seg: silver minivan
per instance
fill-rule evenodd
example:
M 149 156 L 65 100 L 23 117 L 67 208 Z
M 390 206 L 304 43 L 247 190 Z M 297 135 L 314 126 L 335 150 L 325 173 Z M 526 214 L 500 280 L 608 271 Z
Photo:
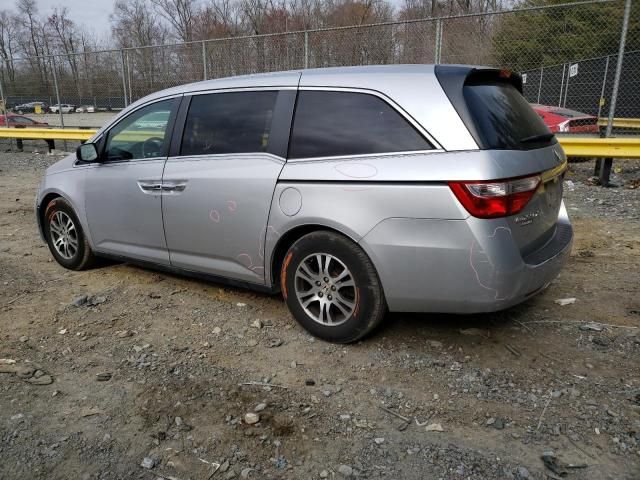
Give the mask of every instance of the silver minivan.
M 563 178 L 568 162 L 559 144 L 521 94 L 521 77 L 508 71 L 481 67 L 440 65 L 399 65 L 317 69 L 236 77 L 195 83 L 157 92 L 129 106 L 72 155 L 49 167 L 38 190 L 36 214 L 40 230 L 58 264 L 75 271 L 89 267 L 96 257 L 108 257 L 270 292 L 281 292 L 295 319 L 313 335 L 335 342 L 354 342 L 372 330 L 388 311 L 469 313 L 496 311 L 520 303 L 544 289 L 556 277 L 570 254 L 573 232 L 562 200 Z

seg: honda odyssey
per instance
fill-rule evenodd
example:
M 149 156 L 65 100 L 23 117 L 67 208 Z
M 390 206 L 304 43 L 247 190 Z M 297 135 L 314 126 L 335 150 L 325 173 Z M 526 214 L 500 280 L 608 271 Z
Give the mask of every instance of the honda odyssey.
M 562 199 L 566 157 L 553 135 L 523 97 L 520 76 L 508 71 L 482 67 L 438 65 L 393 65 L 318 69 L 254 75 L 199 82 L 154 93 L 130 105 L 69 157 L 49 167 L 38 190 L 36 213 L 40 231 L 54 258 L 64 267 L 75 270 L 87 269 L 96 257 L 108 257 L 274 293 L 280 292 L 296 320 L 312 334 L 333 342 L 354 342 L 372 330 L 388 311 L 446 312 L 462 314 L 497 311 L 522 302 L 544 289 L 556 277 L 570 254 L 573 232 Z

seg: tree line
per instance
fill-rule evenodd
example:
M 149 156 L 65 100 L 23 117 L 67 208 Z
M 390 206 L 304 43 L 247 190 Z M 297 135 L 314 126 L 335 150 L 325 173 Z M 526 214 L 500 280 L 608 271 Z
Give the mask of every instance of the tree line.
M 71 12 L 63 6 L 44 11 L 38 10 L 37 0 L 16 0 L 12 8 L 0 10 L 0 79 L 9 91 L 29 95 L 51 92 L 54 74 L 59 81 L 62 97 L 123 96 L 123 89 L 134 99 L 154 90 L 180 83 L 229 75 L 296 68 L 360 64 L 404 63 L 433 63 L 435 56 L 436 23 L 432 22 L 366 28 L 372 24 L 454 15 L 494 12 L 512 8 L 559 4 L 562 0 L 404 0 L 394 8 L 389 0 L 116 0 L 110 19 L 110 32 L 101 37 L 73 20 Z M 499 64 L 519 69 L 565 59 L 567 55 L 606 54 L 615 49 L 619 27 L 617 20 L 622 7 L 619 3 L 550 10 L 531 14 L 508 14 L 459 18 L 445 22 L 442 52 L 443 62 Z M 312 33 L 305 39 L 302 34 L 268 35 L 281 33 L 358 25 L 364 28 Z M 632 45 L 639 40 L 637 14 L 639 9 L 635 9 L 631 30 Z M 227 39 L 208 43 L 203 53 L 199 40 Z M 139 48 L 145 45 L 177 44 L 166 48 Z M 130 48 L 123 54 L 118 51 L 104 51 Z

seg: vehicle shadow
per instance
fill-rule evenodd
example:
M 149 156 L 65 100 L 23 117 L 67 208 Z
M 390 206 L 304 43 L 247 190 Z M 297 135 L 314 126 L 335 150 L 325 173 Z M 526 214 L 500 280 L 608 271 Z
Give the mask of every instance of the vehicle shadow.
M 473 329 L 486 331 L 487 335 L 492 334 L 497 335 L 507 331 L 512 332 L 515 328 L 526 332 L 529 327 L 525 324 L 541 306 L 539 301 L 535 299 L 530 299 L 521 304 L 498 312 L 471 314 L 417 313 L 402 313 L 392 312 L 388 313 L 382 325 L 370 338 L 393 337 L 413 338 L 417 340 L 427 340 L 442 336 L 449 336 L 454 332 L 457 336 L 463 331 Z

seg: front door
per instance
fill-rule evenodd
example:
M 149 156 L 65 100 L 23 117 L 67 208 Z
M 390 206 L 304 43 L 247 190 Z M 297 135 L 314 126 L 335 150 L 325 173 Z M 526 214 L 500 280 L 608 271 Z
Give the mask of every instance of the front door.
M 272 197 L 277 179 L 284 164 L 295 91 L 270 91 L 260 90 L 196 95 L 192 96 L 184 127 L 180 155 L 167 161 L 163 178 L 163 213 L 166 237 L 172 266 L 260 284 L 264 284 L 264 241 L 269 228 L 267 224 Z
M 162 221 L 161 198 L 162 173 L 167 157 L 173 122 L 179 99 L 175 98 L 153 103 L 140 108 L 123 118 L 107 132 L 100 162 L 92 164 L 86 169 L 85 186 L 85 199 L 88 225 L 96 252 L 119 255 L 168 265 L 169 261 Z

